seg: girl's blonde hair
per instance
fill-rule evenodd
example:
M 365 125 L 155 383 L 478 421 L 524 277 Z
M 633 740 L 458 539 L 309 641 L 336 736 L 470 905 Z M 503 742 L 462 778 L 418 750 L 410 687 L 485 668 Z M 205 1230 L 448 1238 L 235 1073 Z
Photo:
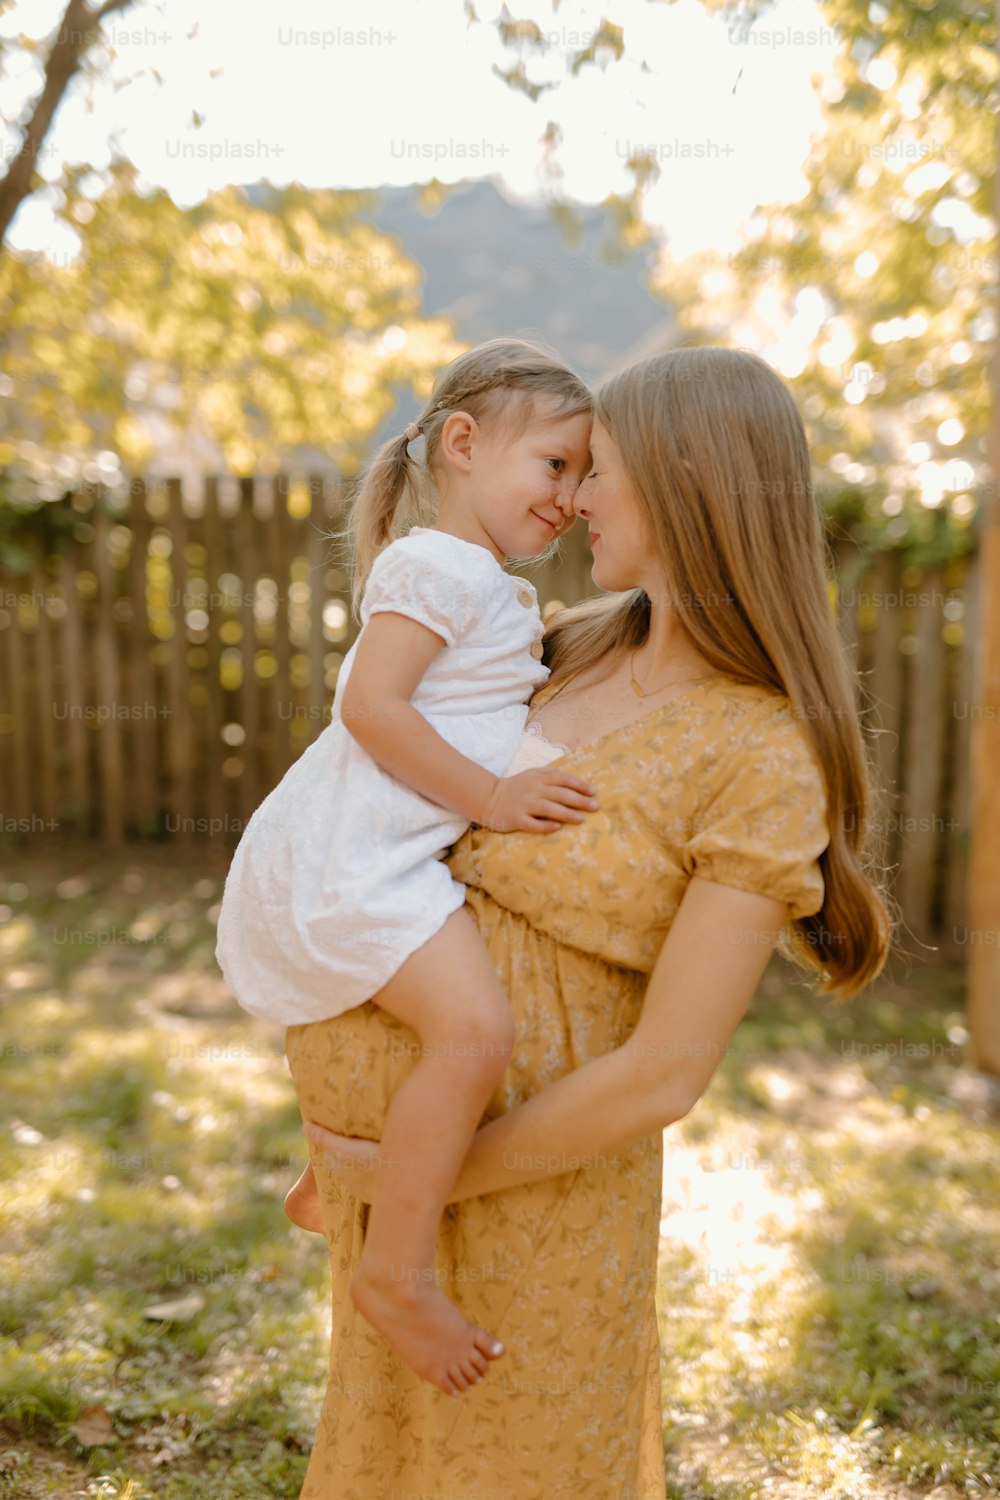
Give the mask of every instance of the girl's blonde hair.
M 437 500 L 430 477 L 444 423 L 450 414 L 462 411 L 481 423 L 499 418 L 508 421 L 516 434 L 530 422 L 539 397 L 553 400 L 552 417 L 570 417 L 592 411 L 593 396 L 583 382 L 552 355 L 532 343 L 516 339 L 494 339 L 473 348 L 453 361 L 438 377 L 431 397 L 418 418 L 401 434 L 383 445 L 363 476 L 344 528 L 334 538 L 347 544 L 353 565 L 352 604 L 356 619 L 371 566 L 381 550 L 415 524 L 433 525 Z M 425 437 L 425 456 L 421 464 L 409 454 L 409 444 L 418 436 Z
M 830 844 L 820 859 L 826 894 L 819 913 L 794 921 L 783 951 L 823 972 L 825 992 L 853 996 L 881 971 L 889 952 L 892 926 L 886 894 L 872 877 L 871 779 L 850 675 L 831 606 L 821 519 L 812 486 L 807 440 L 798 410 L 786 385 L 764 361 L 748 351 L 690 347 L 645 360 L 606 380 L 595 396 L 595 414 L 615 443 L 659 558 L 668 600 L 691 642 L 716 671 L 782 693 L 808 737 L 826 782 Z M 547 631 L 545 657 L 554 684 L 605 657 L 610 671 L 626 650 L 646 640 L 651 602 L 642 589 L 595 598 L 559 613 Z

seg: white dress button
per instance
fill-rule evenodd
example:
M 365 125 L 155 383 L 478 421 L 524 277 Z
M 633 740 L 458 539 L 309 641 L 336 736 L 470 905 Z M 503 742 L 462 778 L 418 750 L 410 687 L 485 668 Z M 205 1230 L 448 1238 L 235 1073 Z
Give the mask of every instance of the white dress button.
M 522 587 L 517 590 L 517 597 L 520 604 L 525 607 L 531 607 L 535 602 L 534 595 L 527 589 Z
M 537 660 L 541 658 L 544 650 L 543 643 L 541 640 L 536 640 L 532 645 L 530 649 L 531 656 Z

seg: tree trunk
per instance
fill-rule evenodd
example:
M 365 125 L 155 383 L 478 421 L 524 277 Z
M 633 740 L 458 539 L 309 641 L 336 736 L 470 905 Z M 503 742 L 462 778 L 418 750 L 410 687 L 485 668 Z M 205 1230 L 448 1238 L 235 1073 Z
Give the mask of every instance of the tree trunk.
M 0 248 L 21 203 L 34 191 L 37 181 L 36 164 L 58 107 L 85 54 L 96 40 L 99 24 L 108 14 L 126 9 L 135 0 L 107 0 L 96 9 L 91 9 L 85 0 L 69 0 L 47 59 L 42 90 L 34 102 L 26 122 L 22 124 L 23 138 L 20 148 L 0 182 Z

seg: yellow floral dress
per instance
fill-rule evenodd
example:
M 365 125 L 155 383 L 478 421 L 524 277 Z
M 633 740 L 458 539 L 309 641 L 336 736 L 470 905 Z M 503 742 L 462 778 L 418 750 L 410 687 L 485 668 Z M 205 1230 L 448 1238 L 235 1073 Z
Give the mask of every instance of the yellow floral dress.
M 362 1248 L 370 1208 L 319 1173 L 333 1278 L 333 1327 L 328 1390 L 301 1500 L 663 1500 L 665 1489 L 655 1297 L 663 1144 L 659 1133 L 609 1158 L 552 1161 L 555 1176 L 447 1206 L 438 1236 L 435 1280 L 469 1318 L 499 1335 L 507 1349 L 482 1383 L 458 1397 L 447 1397 L 413 1374 L 353 1307 L 348 1285 Z M 824 784 L 804 734 L 783 696 L 718 676 L 560 760 L 596 788 L 601 810 L 548 836 L 469 829 L 448 856 L 512 1003 L 518 1033 L 513 1058 L 483 1117 L 494 1118 L 627 1038 L 638 1020 L 649 975 L 692 875 L 785 901 L 793 917 L 815 914 L 823 903 L 823 880 L 817 861 L 828 841 Z M 285 1047 L 303 1114 L 343 1133 L 378 1139 L 389 1102 L 419 1050 L 414 1033 L 370 1001 L 331 1020 L 290 1028 Z

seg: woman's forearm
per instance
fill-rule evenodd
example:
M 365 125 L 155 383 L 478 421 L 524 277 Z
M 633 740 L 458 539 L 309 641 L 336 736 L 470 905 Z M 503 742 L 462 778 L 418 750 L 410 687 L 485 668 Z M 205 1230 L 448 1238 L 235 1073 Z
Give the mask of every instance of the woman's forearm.
M 517 1107 L 477 1130 L 447 1201 L 454 1202 L 583 1168 L 614 1165 L 613 1153 L 661 1131 L 685 1111 L 676 1107 L 669 1085 L 628 1044 L 581 1066 Z
M 477 1131 L 452 1191 L 452 1200 L 495 1191 L 586 1165 L 585 1158 L 607 1156 L 681 1119 L 705 1091 L 751 1001 L 788 911 L 776 899 L 695 878 L 690 884 L 646 987 L 640 1019 L 630 1037 L 616 1050 L 578 1068 L 515 1109 Z M 770 942 L 732 948 L 734 930 L 768 935 Z M 730 933 L 728 945 L 718 934 Z

